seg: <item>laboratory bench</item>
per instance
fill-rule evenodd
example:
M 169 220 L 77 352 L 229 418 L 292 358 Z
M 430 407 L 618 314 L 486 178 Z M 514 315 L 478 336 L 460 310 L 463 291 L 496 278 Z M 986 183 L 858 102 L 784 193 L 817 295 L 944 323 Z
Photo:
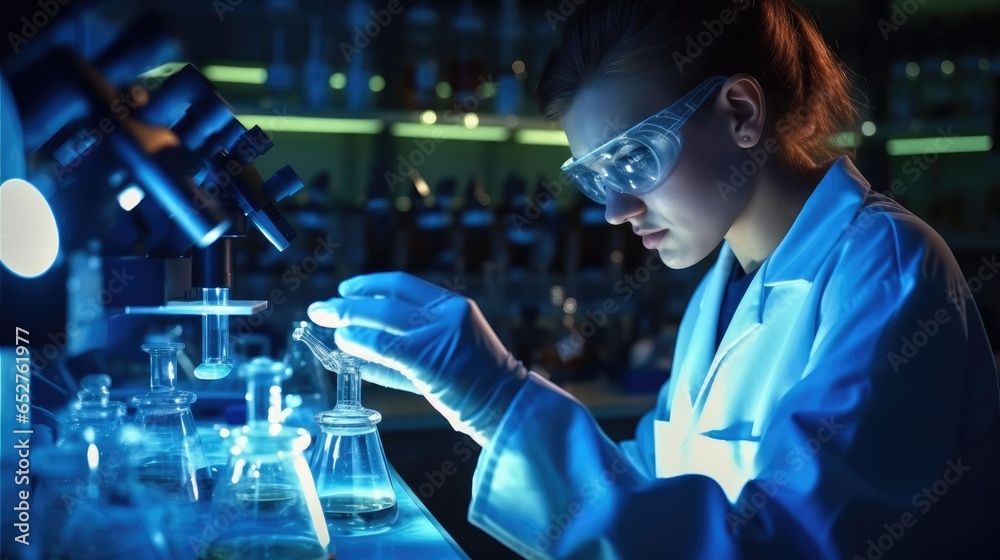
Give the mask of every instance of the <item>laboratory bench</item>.
M 333 537 L 340 558 L 466 558 L 464 551 L 476 551 L 472 556 L 477 559 L 512 558 L 513 553 L 490 536 L 470 524 L 467 518 L 472 489 L 472 480 L 481 449 L 470 437 L 454 431 L 443 417 L 422 396 L 365 383 L 362 392 L 365 406 L 381 412 L 382 420 L 378 426 L 399 504 L 399 518 L 388 532 L 365 536 Z M 637 419 L 655 405 L 655 394 L 627 392 L 610 381 L 599 380 L 563 384 L 562 388 L 588 406 L 610 438 L 619 440 L 633 437 Z M 198 404 L 217 410 L 212 401 L 220 396 L 201 391 L 195 413 L 203 427 L 203 438 L 208 449 L 212 429 L 199 414 Z M 216 456 L 209 461 L 216 464 L 224 458 Z
M 342 535 L 335 533 L 331 535 L 338 559 L 347 560 L 384 560 L 400 558 L 415 560 L 464 560 L 470 558 L 421 502 L 415 493 L 402 479 L 397 471 L 390 466 L 390 472 L 398 506 L 398 518 L 385 530 L 349 535 Z
M 518 557 L 491 536 L 468 523 L 468 509 L 472 496 L 472 481 L 481 449 L 469 436 L 454 431 L 443 417 L 432 408 L 422 396 L 387 389 L 366 384 L 363 392 L 366 405 L 382 412 L 383 419 L 379 427 L 387 458 L 437 521 L 443 525 L 465 551 L 469 551 L 476 560 L 508 559 Z M 655 406 L 655 394 L 632 394 L 605 380 L 562 384 L 563 389 L 587 405 L 609 438 L 616 441 L 633 438 L 638 418 Z

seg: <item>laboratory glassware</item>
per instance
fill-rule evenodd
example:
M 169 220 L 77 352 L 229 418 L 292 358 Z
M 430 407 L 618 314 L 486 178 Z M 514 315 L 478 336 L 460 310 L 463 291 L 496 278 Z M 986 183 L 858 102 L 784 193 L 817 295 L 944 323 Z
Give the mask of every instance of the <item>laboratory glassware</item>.
M 293 321 L 289 331 L 286 348 L 282 361 L 289 367 L 291 374 L 282 384 L 285 404 L 288 409 L 283 423 L 315 431 L 316 427 L 314 420 L 316 414 L 331 407 L 334 388 L 330 375 L 306 347 L 293 339 L 292 334 L 296 328 L 312 326 L 309 321 Z M 311 328 L 312 332 L 322 340 L 332 342 L 332 329 Z
M 201 440 L 191 410 L 191 405 L 197 398 L 194 393 L 177 389 L 177 353 L 185 346 L 181 343 L 146 343 L 141 348 L 150 355 L 151 390 L 146 394 L 133 397 L 132 402 L 138 409 L 135 422 L 142 430 L 144 440 L 143 455 L 139 457 L 138 478 L 141 483 L 158 489 L 168 500 L 184 502 L 204 501 L 211 497 L 212 482 Z
M 58 436 L 61 442 L 81 437 L 97 445 L 98 452 L 103 457 L 109 452 L 109 448 L 114 448 L 117 444 L 114 439 L 118 430 L 124 423 L 127 408 L 124 402 L 110 400 L 111 377 L 106 374 L 91 374 L 82 377 L 77 397 L 68 405 L 68 417 L 64 425 L 66 431 Z
M 260 421 L 245 432 L 236 436 L 226 468 L 219 479 L 208 520 L 220 528 L 215 536 L 204 545 L 198 555 L 199 560 L 245 560 L 291 558 L 306 560 L 327 560 L 335 557 L 314 482 L 303 452 L 309 441 L 308 435 L 304 438 L 292 428 Z
M 208 379 L 212 380 L 224 378 L 232 371 L 233 365 L 230 355 L 229 336 L 229 316 L 224 314 L 206 314 L 202 316 L 203 333 L 202 344 L 202 363 L 194 369 L 195 376 L 201 379 Z M 229 288 L 205 288 L 202 290 L 203 302 L 208 306 L 227 306 L 229 302 Z
M 104 374 L 93 374 L 82 378 L 78 398 L 71 403 L 58 443 L 32 451 L 39 456 L 33 461 L 34 491 L 32 498 L 32 511 L 39 530 L 32 542 L 37 544 L 29 558 L 94 560 L 108 558 L 169 558 L 159 531 L 154 502 L 136 482 L 134 466 L 130 459 L 144 444 L 137 426 L 124 425 L 125 403 L 109 400 L 110 377 Z
M 291 369 L 283 362 L 277 362 L 266 357 L 257 357 L 240 367 L 239 376 L 246 380 L 247 426 L 252 427 L 261 423 L 268 424 L 277 424 L 282 422 L 282 382 L 291 376 Z
M 334 532 L 345 534 L 360 533 L 383 529 L 392 524 L 398 516 L 398 505 L 389 474 L 389 469 L 377 429 L 382 414 L 361 405 L 360 393 L 362 360 L 338 350 L 332 351 L 306 328 L 298 328 L 293 336 L 307 345 L 326 369 L 337 373 L 337 404 L 333 409 L 316 414 L 316 421 L 321 431 L 311 456 L 310 465 L 320 497 L 323 513 Z

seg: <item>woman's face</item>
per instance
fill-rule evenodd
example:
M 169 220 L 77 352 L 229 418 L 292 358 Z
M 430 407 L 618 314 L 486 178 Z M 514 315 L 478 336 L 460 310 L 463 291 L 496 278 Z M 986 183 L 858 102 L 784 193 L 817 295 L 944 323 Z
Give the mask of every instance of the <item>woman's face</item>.
M 671 268 L 680 269 L 690 267 L 708 256 L 721 242 L 745 206 L 750 182 L 734 190 L 730 177 L 733 164 L 738 169 L 747 155 L 735 141 L 733 132 L 738 122 L 724 107 L 725 100 L 716 91 L 680 129 L 681 147 L 676 166 L 652 191 L 641 195 L 623 194 L 607 189 L 606 221 L 615 225 L 628 222 L 647 248 L 657 250 L 662 261 Z M 574 158 L 582 157 L 628 129 L 668 106 L 687 92 L 676 92 L 668 96 L 644 94 L 639 89 L 618 83 L 595 83 L 582 90 L 561 119 Z

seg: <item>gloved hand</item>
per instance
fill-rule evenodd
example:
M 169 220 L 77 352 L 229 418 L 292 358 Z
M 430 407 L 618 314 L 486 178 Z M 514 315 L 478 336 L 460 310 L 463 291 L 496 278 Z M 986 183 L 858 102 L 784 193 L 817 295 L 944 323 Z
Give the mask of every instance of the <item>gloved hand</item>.
M 308 309 L 309 318 L 318 325 L 335 328 L 335 342 L 340 349 L 374 363 L 362 370 L 363 379 L 382 385 L 419 392 L 458 430 L 468 434 L 481 445 L 488 443 L 508 406 L 527 377 L 527 370 L 503 345 L 473 301 L 402 272 L 392 272 L 358 276 L 344 281 L 338 286 L 341 297 L 314 303 Z

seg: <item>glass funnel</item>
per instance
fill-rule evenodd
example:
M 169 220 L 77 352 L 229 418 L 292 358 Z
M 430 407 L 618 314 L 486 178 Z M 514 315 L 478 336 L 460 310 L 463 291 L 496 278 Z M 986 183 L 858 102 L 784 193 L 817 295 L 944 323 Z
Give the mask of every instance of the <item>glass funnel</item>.
M 143 453 L 138 459 L 138 478 L 141 483 L 156 488 L 171 501 L 190 502 L 206 500 L 211 497 L 212 482 L 201 440 L 191 412 L 191 405 L 197 398 L 194 393 L 177 389 L 177 353 L 185 346 L 180 343 L 146 343 L 141 348 L 149 354 L 151 362 L 151 389 L 147 394 L 134 396 L 131 401 L 138 409 L 135 421 L 142 431 L 144 440 Z
M 385 527 L 393 523 L 398 516 L 398 506 L 389 474 L 388 465 L 377 429 L 381 413 L 362 407 L 360 395 L 362 360 L 338 350 L 332 351 L 305 328 L 295 330 L 294 337 L 307 345 L 326 369 L 337 373 L 337 403 L 333 409 L 316 414 L 315 420 L 321 431 L 311 456 L 310 467 L 315 478 L 323 510 L 331 528 L 340 533 L 362 532 Z
M 201 549 L 198 555 L 199 560 L 260 560 L 269 559 L 331 560 L 335 557 L 314 482 L 303 453 L 310 439 L 290 428 L 260 420 L 245 432 L 235 437 L 229 460 L 215 490 L 210 518 L 219 530 Z

